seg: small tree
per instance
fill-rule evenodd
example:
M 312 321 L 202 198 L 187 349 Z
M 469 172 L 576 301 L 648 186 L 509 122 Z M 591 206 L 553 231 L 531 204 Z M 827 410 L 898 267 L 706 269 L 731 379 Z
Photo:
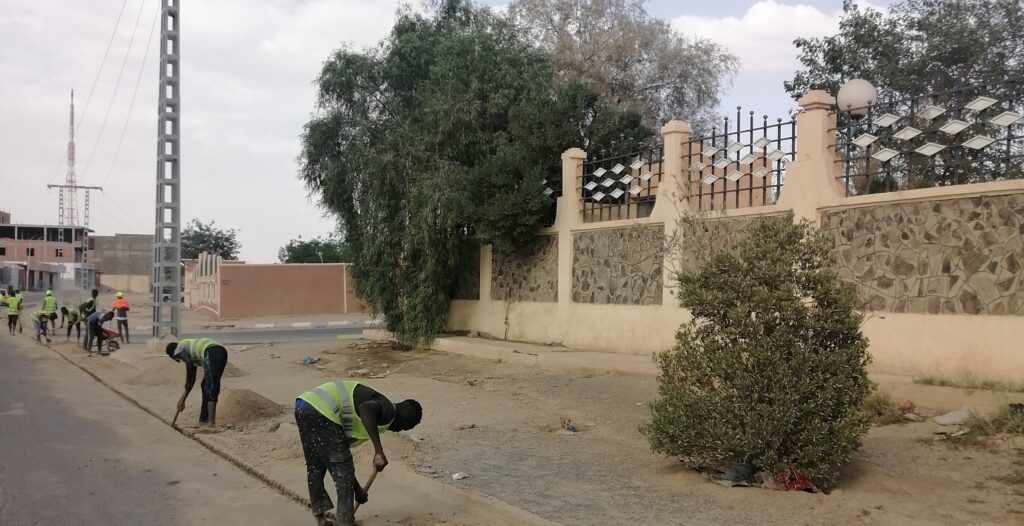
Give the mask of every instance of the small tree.
M 856 293 L 839 279 L 833 268 L 832 241 L 807 223 L 762 219 L 746 226 L 734 248 L 718 251 L 697 268 L 679 272 L 679 302 L 691 311 L 693 318 L 679 329 L 676 347 L 656 357 L 660 368 L 658 399 L 651 406 L 653 421 L 642 428 L 655 451 L 675 456 L 694 466 L 722 468 L 738 464 L 751 464 L 756 469 L 778 474 L 793 469 L 811 478 L 821 488 L 834 484 L 839 469 L 858 448 L 869 422 L 859 408 L 869 392 L 867 342 L 859 329 L 863 317 L 856 311 Z
M 287 245 L 279 249 L 278 257 L 281 263 L 348 263 L 352 262 L 351 250 L 345 242 L 335 236 L 329 236 L 325 238 L 318 237 L 306 240 L 300 237 L 289 241 Z
M 181 258 L 186 259 L 197 259 L 200 253 L 205 252 L 218 255 L 225 259 L 232 260 L 237 259 L 240 251 L 241 245 L 237 238 L 237 229 L 220 229 L 215 226 L 215 220 L 205 224 L 194 217 L 181 232 Z

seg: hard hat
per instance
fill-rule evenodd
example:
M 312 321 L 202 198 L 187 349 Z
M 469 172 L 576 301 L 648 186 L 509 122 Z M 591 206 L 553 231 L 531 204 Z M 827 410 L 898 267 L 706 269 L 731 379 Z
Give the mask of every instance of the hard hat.
M 47 296 L 52 296 L 52 292 L 51 290 L 47 290 L 45 294 Z
M 123 298 L 123 293 L 121 292 L 117 292 L 116 295 L 117 298 Z

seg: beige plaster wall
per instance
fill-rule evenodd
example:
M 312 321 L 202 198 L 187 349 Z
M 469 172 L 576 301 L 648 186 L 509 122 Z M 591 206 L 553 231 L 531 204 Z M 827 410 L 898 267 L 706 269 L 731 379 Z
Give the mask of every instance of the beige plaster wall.
M 707 218 L 745 221 L 755 217 L 785 217 L 817 223 L 838 234 L 858 217 L 889 218 L 929 225 L 942 224 L 942 232 L 966 228 L 973 229 L 957 246 L 945 246 L 964 268 L 977 266 L 1008 284 L 1012 273 L 1013 294 L 1001 294 L 1005 308 L 992 301 L 972 315 L 963 306 L 943 314 L 928 314 L 928 301 L 920 301 L 920 313 L 892 312 L 896 300 L 887 301 L 882 312 L 870 312 L 862 328 L 869 339 L 874 371 L 910 375 L 974 376 L 997 379 L 1024 380 L 1024 353 L 1019 350 L 1024 337 L 1024 318 L 995 313 L 1008 312 L 1022 275 L 1007 257 L 1021 245 L 1010 229 L 1023 221 L 1009 216 L 1024 213 L 1024 181 L 1018 180 L 846 197 L 834 151 L 835 116 L 830 113 L 832 98 L 821 92 L 811 92 L 799 101 L 803 110 L 797 117 L 797 156 L 786 168 L 786 182 L 777 204 L 713 212 Z M 700 250 L 700 242 L 679 218 L 698 211 L 691 198 L 681 150 L 690 133 L 688 124 L 673 120 L 662 129 L 665 152 L 665 171 L 651 216 L 643 219 L 590 222 L 581 214 L 577 194 L 559 198 L 555 224 L 541 233 L 557 237 L 557 302 L 499 301 L 492 297 L 492 257 L 489 246 L 480 248 L 479 301 L 455 300 L 451 306 L 449 328 L 458 331 L 476 331 L 507 340 L 560 344 L 575 348 L 630 354 L 647 354 L 671 348 L 677 328 L 690 317 L 673 296 L 673 272 L 683 265 L 688 250 Z M 575 239 L 595 236 L 600 231 L 660 227 L 668 238 L 682 241 L 666 253 L 661 268 L 663 293 L 660 298 L 645 295 L 644 305 L 596 304 L 579 295 L 573 269 L 580 267 Z M 575 188 L 586 153 L 577 148 L 563 153 L 563 188 Z M 927 248 L 927 278 L 943 273 L 942 260 L 932 269 L 932 248 Z M 970 256 L 962 241 L 969 237 L 986 241 L 972 244 L 984 258 Z M 883 236 L 902 238 L 903 232 L 890 226 L 879 229 Z M 915 229 L 913 235 L 925 243 L 930 226 Z M 857 285 L 857 277 L 848 271 L 845 276 Z M 919 253 L 914 269 L 918 273 L 921 257 Z M 600 279 L 614 279 L 609 272 Z M 999 268 L 988 269 L 994 260 Z M 620 258 L 629 261 L 635 254 Z
M 150 280 L 148 275 L 120 275 L 100 274 L 100 285 L 117 291 L 137 293 L 146 293 L 150 292 Z

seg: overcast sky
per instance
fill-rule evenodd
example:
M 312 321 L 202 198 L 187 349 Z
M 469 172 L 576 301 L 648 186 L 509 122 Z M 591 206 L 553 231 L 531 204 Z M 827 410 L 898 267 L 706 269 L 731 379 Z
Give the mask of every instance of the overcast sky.
M 239 230 L 243 259 L 253 262 L 276 261 L 277 249 L 295 236 L 314 237 L 334 230 L 334 221 L 324 217 L 297 178 L 298 137 L 314 105 L 313 81 L 325 57 L 342 45 L 361 47 L 376 43 L 390 29 L 399 2 L 391 0 L 185 0 L 183 4 L 182 171 L 183 222 L 195 217 Z M 104 186 L 103 194 L 92 194 L 91 225 L 98 234 L 152 233 L 156 146 L 157 38 L 148 39 L 161 0 L 4 0 L 0 18 L 0 210 L 11 211 L 15 223 L 57 223 L 57 192 L 46 190 L 46 184 L 64 182 L 69 90 L 75 88 L 78 184 Z M 647 9 L 689 35 L 715 39 L 739 56 L 743 68 L 721 105 L 734 111 L 735 105 L 783 118 L 792 105 L 781 85 L 797 67 L 792 40 L 796 37 L 834 33 L 842 0 L 720 0 L 713 2 L 650 1 Z M 105 63 L 102 57 L 113 32 L 114 39 Z M 113 31 L 122 5 L 126 5 L 117 30 Z M 508 1 L 489 0 L 487 4 L 500 7 Z

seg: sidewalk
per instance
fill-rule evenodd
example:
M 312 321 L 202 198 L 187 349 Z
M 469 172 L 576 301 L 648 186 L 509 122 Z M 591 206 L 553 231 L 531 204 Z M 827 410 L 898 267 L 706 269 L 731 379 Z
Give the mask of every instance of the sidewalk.
M 659 372 L 652 356 L 588 351 L 563 347 L 458 336 L 449 336 L 436 339 L 432 348 L 439 351 L 491 360 L 497 360 L 549 369 L 571 370 L 583 369 L 655 376 Z M 990 414 L 1004 408 L 1009 404 L 1024 402 L 1024 393 L 1017 393 L 915 384 L 911 376 L 889 374 L 882 372 L 870 371 L 870 378 L 897 400 L 909 400 L 918 406 L 935 411 L 952 411 L 967 406 L 984 413 Z M 393 338 L 389 332 L 379 329 L 368 329 L 363 331 L 363 338 L 370 340 L 388 340 Z

